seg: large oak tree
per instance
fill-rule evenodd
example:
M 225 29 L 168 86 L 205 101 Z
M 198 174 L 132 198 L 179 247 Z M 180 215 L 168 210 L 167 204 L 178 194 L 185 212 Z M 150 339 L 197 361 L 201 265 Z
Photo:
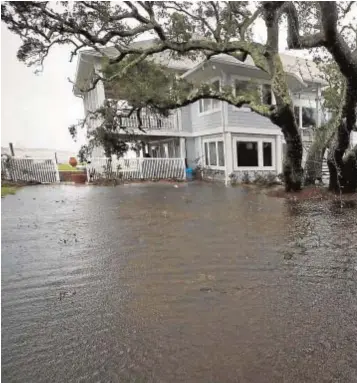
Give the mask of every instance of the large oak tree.
M 300 190 L 303 181 L 302 156 L 302 144 L 297 123 L 294 116 L 293 105 L 279 53 L 279 30 L 284 16 L 288 23 L 288 46 L 292 49 L 307 49 L 323 47 L 332 56 L 346 80 L 347 85 L 343 111 L 331 156 L 338 184 L 343 183 L 344 154 L 347 148 L 350 134 L 356 123 L 356 100 L 357 62 L 355 54 L 339 29 L 339 18 L 349 12 L 352 6 L 340 7 L 334 2 L 309 2 L 316 13 L 308 18 L 314 21 L 312 31 L 302 31 L 299 15 L 306 13 L 306 5 L 292 2 L 259 2 L 255 9 L 249 2 L 203 2 L 199 3 L 179 2 L 128 2 L 120 3 L 78 1 L 73 3 L 31 2 L 7 2 L 2 4 L 2 18 L 10 30 L 19 35 L 23 43 L 18 52 L 18 58 L 32 65 L 41 64 L 55 44 L 69 44 L 73 46 L 72 56 L 83 48 L 92 48 L 101 53 L 104 46 L 114 46 L 118 52 L 116 56 L 109 58 L 107 64 L 116 68 L 110 76 L 96 76 L 87 91 L 100 81 L 115 82 L 125 78 L 130 72 L 157 53 L 166 52 L 176 56 L 189 55 L 204 59 L 223 53 L 243 62 L 250 55 L 256 66 L 269 75 L 276 103 L 273 107 L 263 105 L 251 94 L 237 95 L 229 88 L 218 90 L 206 85 L 198 86 L 189 86 L 173 79 L 166 98 L 159 100 L 149 100 L 152 107 L 161 113 L 196 101 L 201 98 L 215 98 L 239 107 L 244 104 L 249 104 L 252 110 L 268 118 L 282 129 L 287 145 L 287 155 L 284 164 L 285 185 L 287 190 Z M 119 119 L 115 113 L 107 113 L 102 107 L 101 114 L 110 117 L 99 137 L 110 137 L 112 141 L 118 139 Z M 251 27 L 259 19 L 263 19 L 267 37 L 264 44 L 252 39 Z M 148 47 L 137 47 L 133 42 L 148 35 L 155 37 L 155 43 Z M 140 118 L 141 105 L 134 105 L 130 113 L 137 112 Z

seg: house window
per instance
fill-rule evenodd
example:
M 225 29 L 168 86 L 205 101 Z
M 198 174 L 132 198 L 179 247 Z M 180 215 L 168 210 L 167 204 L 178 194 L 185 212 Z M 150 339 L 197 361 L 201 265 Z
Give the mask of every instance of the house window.
M 219 141 L 211 140 L 209 141 L 204 143 L 205 159 L 205 166 L 220 167 L 224 167 L 225 165 L 224 154 L 224 146 L 223 141 Z
M 204 113 L 217 110 L 220 108 L 220 101 L 215 99 L 200 99 L 199 102 L 199 111 L 200 113 Z M 220 80 L 217 80 L 213 82 L 212 81 L 211 85 L 213 89 L 218 90 L 220 89 Z
M 223 141 L 218 141 L 217 145 L 218 147 L 218 162 L 219 166 L 225 166 L 224 150 L 224 146 Z
M 234 91 L 236 96 L 248 96 L 252 97 L 258 103 L 262 103 L 266 105 L 272 105 L 272 99 L 271 84 L 260 84 L 256 82 L 250 80 L 246 80 L 236 79 L 234 83 Z M 249 104 L 243 104 L 242 106 L 243 110 L 249 110 L 250 112 Z
M 241 141 L 237 141 L 236 146 L 237 144 L 237 159 L 238 167 L 258 167 L 258 142 Z
M 316 108 L 302 107 L 302 126 L 305 127 L 311 127 L 316 125 Z
M 275 167 L 274 147 L 275 149 L 274 139 L 266 138 L 262 138 L 252 139 L 247 137 L 245 138 L 240 138 L 236 137 L 238 138 L 234 138 L 235 146 L 234 144 L 236 158 L 234 166 L 236 170 L 244 169 L 261 170 L 270 170 Z
M 205 164 L 208 165 L 209 165 L 209 161 L 208 148 L 208 143 L 206 143 L 208 142 L 204 143 L 205 153 Z
M 212 166 L 216 166 L 217 164 L 217 153 L 216 142 L 210 142 L 209 145 L 209 153 L 210 165 Z
M 266 167 L 266 166 L 271 167 L 272 165 L 272 143 L 270 142 L 263 142 L 263 166 Z
M 312 127 L 316 125 L 316 109 L 311 107 L 302 107 L 302 121 L 301 126 L 304 127 Z M 294 112 L 295 118 L 299 126 L 300 126 L 299 106 L 294 106 Z

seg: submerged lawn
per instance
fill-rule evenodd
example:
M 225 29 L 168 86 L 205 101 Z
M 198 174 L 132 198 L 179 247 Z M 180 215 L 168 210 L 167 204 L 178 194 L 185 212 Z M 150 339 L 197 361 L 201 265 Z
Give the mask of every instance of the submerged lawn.
M 5 196 L 10 194 L 12 195 L 16 193 L 16 187 L 10 186 L 1 186 L 1 197 L 5 197 Z

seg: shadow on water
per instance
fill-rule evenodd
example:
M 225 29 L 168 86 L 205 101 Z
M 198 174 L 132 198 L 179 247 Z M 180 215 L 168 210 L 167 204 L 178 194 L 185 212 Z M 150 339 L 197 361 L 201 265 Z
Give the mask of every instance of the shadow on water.
M 272 198 L 258 192 L 207 184 L 192 183 L 188 185 L 130 185 L 123 187 L 35 187 L 24 189 L 4 200 L 2 205 L 2 379 L 9 382 L 272 382 L 357 382 L 357 287 L 357 212 L 355 204 L 349 203 L 342 207 L 328 201 L 295 202 Z

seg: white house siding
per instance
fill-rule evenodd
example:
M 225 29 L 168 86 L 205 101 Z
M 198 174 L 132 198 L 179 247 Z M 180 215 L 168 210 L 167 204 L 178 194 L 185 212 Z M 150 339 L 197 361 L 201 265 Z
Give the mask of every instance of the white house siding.
M 181 109 L 181 116 L 182 130 L 186 132 L 192 132 L 191 112 L 191 107 L 190 105 L 182 108 Z
M 186 153 L 187 163 L 188 167 L 195 168 L 197 165 L 195 161 L 197 157 L 196 156 L 196 139 L 191 137 L 187 138 L 186 139 Z
M 191 110 L 192 132 L 198 132 L 204 130 L 213 129 L 222 126 L 222 114 L 221 110 L 216 111 L 211 113 L 203 114 L 199 114 L 199 107 L 198 102 L 191 105 Z
M 247 128 L 270 128 L 275 129 L 278 127 L 272 123 L 268 118 L 261 116 L 254 112 L 250 111 L 245 111 L 230 105 L 228 107 L 228 126 L 235 126 Z

